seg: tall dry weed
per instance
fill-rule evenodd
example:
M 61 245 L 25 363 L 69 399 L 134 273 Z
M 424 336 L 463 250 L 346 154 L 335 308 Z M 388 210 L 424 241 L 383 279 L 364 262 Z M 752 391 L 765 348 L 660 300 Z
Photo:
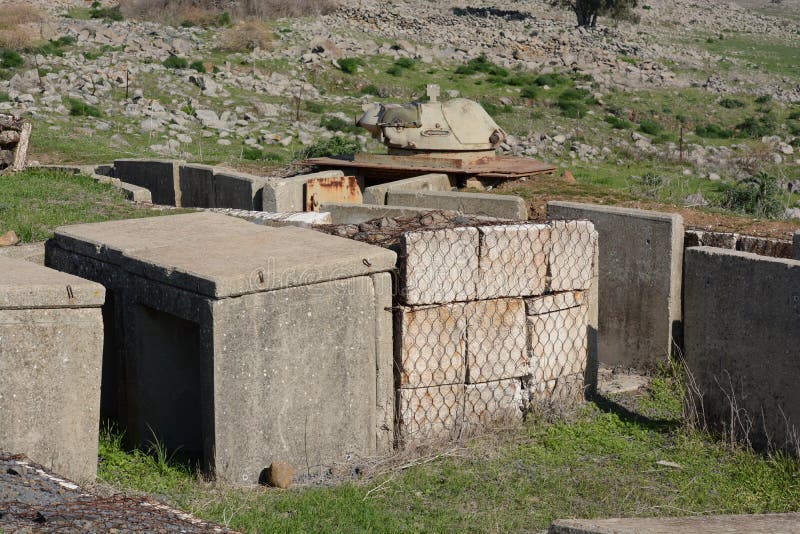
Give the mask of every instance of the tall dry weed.
M 231 1 L 219 0 L 122 0 L 120 6 L 125 18 L 143 19 L 175 25 L 188 22 L 196 25 L 207 26 L 215 24 L 222 13 L 229 13 L 237 20 L 255 19 L 266 20 L 289 17 L 315 16 L 328 13 L 339 7 L 335 0 L 235 0 Z
M 19 50 L 30 46 L 42 39 L 40 24 L 44 23 L 47 19 L 44 13 L 36 7 L 23 3 L 12 3 L 0 7 L 0 48 Z

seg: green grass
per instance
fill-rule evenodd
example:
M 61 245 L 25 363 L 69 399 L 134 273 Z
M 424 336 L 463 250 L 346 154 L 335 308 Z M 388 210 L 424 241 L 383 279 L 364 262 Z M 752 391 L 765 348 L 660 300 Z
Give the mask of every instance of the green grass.
M 32 169 L 22 172 L 0 176 L 0 233 L 13 229 L 23 242 L 40 241 L 51 237 L 55 228 L 59 226 L 79 223 L 154 216 L 162 213 L 127 202 L 119 191 L 110 185 L 97 183 L 91 177 L 44 169 Z
M 192 469 L 165 460 L 170 451 L 124 452 L 118 434 L 106 431 L 101 434 L 99 478 L 121 489 L 154 493 L 174 505 L 245 532 L 503 532 L 542 531 L 554 519 L 574 517 L 659 516 L 797 511 L 800 506 L 800 462 L 782 455 L 763 456 L 715 441 L 711 436 L 684 428 L 681 422 L 681 388 L 678 374 L 664 367 L 642 397 L 605 399 L 599 404 L 588 404 L 569 422 L 528 421 L 520 428 L 500 431 L 445 448 L 448 453 L 427 462 L 373 477 L 328 487 L 295 488 L 287 490 L 229 488 L 203 481 Z M 659 460 L 677 463 L 680 468 L 659 466 Z
M 800 64 L 797 60 L 800 55 L 800 44 L 799 40 L 781 42 L 781 41 L 752 34 L 739 33 L 730 35 L 723 40 L 715 40 L 704 44 L 705 48 L 712 52 L 739 61 L 739 67 L 745 71 L 756 69 L 767 73 L 800 78 Z

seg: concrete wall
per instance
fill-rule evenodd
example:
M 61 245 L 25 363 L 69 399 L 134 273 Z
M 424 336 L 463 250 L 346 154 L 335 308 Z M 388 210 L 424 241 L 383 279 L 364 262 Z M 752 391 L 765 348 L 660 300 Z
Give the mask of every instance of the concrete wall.
M 765 256 L 784 258 L 792 258 L 792 241 L 784 239 L 769 238 L 722 232 L 714 232 L 690 229 L 685 232 L 684 247 L 708 246 L 753 253 Z
M 165 205 L 182 206 L 179 169 L 182 162 L 169 160 L 120 159 L 114 161 L 114 177 L 131 184 L 145 188 L 150 190 L 153 203 Z
M 340 171 L 332 170 L 334 171 L 324 171 L 285 178 L 280 178 L 271 179 L 263 185 L 263 203 L 262 210 L 268 212 L 283 212 L 304 211 L 305 203 L 305 190 L 306 184 L 310 179 L 343 177 L 345 175 Z
M 319 211 L 330 213 L 332 224 L 352 224 L 364 222 L 369 220 L 387 217 L 406 217 L 418 215 L 430 211 L 429 209 L 421 208 L 412 208 L 400 206 L 373 205 L 367 204 L 354 204 L 339 202 L 324 202 L 320 204 Z
M 404 191 L 389 190 L 386 195 L 386 204 L 388 205 L 457 211 L 472 215 L 478 215 L 502 219 L 515 220 L 527 220 L 528 216 L 526 203 L 521 197 L 506 195 L 475 193 L 445 192 L 433 191 Z
M 615 366 L 648 368 L 665 359 L 681 336 L 681 286 L 684 232 L 682 219 L 679 215 L 640 210 L 567 202 L 549 202 L 547 206 L 548 219 L 585 219 L 593 222 L 599 235 L 598 288 L 598 358 L 600 363 Z
M 796 232 L 793 234 L 792 251 L 792 259 L 800 259 L 800 232 Z
M 0 258 L 0 451 L 25 454 L 33 460 L 73 480 L 93 480 L 96 474 L 99 419 L 101 364 L 103 341 L 103 325 L 100 307 L 104 301 L 105 292 L 102 286 L 25 261 Z
M 217 168 L 214 174 L 214 207 L 238 209 L 252 211 L 261 211 L 263 204 L 262 189 L 269 180 L 268 178 Z
M 753 254 L 707 247 L 686 249 L 684 273 L 685 360 L 702 396 L 703 407 L 710 422 L 716 426 L 731 426 L 731 398 L 735 399 L 736 407 L 747 420 L 743 421 L 755 446 L 762 447 L 770 443 L 781 448 L 797 437 L 796 433 L 800 428 L 800 391 L 797 387 L 797 380 L 800 375 L 800 261 L 764 257 Z
M 390 191 L 396 191 L 400 190 L 407 191 L 451 191 L 453 186 L 447 174 L 432 173 L 401 180 L 398 180 L 364 188 L 363 201 L 366 204 L 375 204 L 377 205 L 386 204 L 386 194 Z
M 191 164 L 181 164 L 179 167 L 179 188 L 182 207 L 215 207 L 214 178 L 214 168 L 210 166 Z

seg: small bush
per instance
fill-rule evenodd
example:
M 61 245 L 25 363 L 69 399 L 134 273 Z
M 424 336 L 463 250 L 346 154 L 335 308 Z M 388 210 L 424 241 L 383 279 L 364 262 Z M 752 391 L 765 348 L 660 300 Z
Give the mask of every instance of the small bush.
M 254 147 L 244 146 L 242 149 L 242 157 L 243 159 L 255 161 L 256 160 L 260 160 L 263 158 L 263 154 L 262 150 Z
M 800 108 L 799 110 L 795 110 L 790 113 L 789 114 L 787 118 L 790 120 L 800 120 Z
M 20 67 L 25 63 L 21 55 L 17 52 L 13 50 L 5 49 L 0 52 L 0 67 L 8 69 Z
M 632 124 L 628 121 L 622 118 L 618 117 L 614 115 L 610 115 L 605 117 L 605 121 L 612 126 L 613 129 L 626 129 L 631 128 Z
M 363 132 L 361 129 L 351 122 L 342 119 L 338 117 L 323 117 L 320 121 L 320 126 L 330 131 L 339 132 L 348 132 L 357 134 Z
M 766 136 L 773 135 L 777 127 L 774 119 L 770 114 L 766 114 L 759 117 L 748 117 L 741 123 L 736 126 L 740 136 L 748 137 L 757 139 Z
M 90 16 L 93 19 L 100 19 L 114 21 L 122 21 L 124 18 L 119 5 L 111 7 L 102 7 L 98 2 L 94 2 L 91 7 Z
M 375 84 L 369 84 L 360 89 L 361 94 L 366 95 L 381 96 L 381 91 Z
M 248 52 L 258 49 L 270 49 L 274 40 L 274 36 L 268 25 L 261 21 L 257 20 L 247 20 L 225 30 L 219 37 L 218 43 L 220 48 L 234 52 Z
M 81 116 L 102 117 L 103 113 L 96 107 L 74 98 L 67 99 L 67 101 L 70 111 L 70 115 L 75 116 Z
M 745 103 L 740 100 L 731 98 L 723 98 L 719 101 L 719 105 L 727 109 L 733 109 L 745 107 Z
M 188 67 L 200 73 L 206 73 L 207 71 L 203 62 L 199 60 L 197 60 L 192 62 Z
M 310 112 L 319 114 L 324 113 L 326 108 L 322 103 L 314 101 L 307 101 L 304 105 L 305 109 Z
M 766 104 L 770 103 L 772 99 L 770 95 L 763 95 L 759 96 L 753 101 L 757 104 Z
M 583 89 L 567 88 L 558 97 L 557 105 L 560 109 L 563 116 L 571 118 L 581 118 L 585 116 L 587 111 L 587 104 L 595 103 L 588 90 Z
M 521 91 L 520 94 L 521 98 L 536 99 L 539 95 L 539 90 L 537 86 L 531 86 L 524 87 Z
M 733 133 L 731 130 L 723 128 L 718 125 L 711 123 L 713 124 L 697 125 L 695 129 L 696 135 L 707 138 L 722 139 L 727 139 L 733 137 Z
M 501 114 L 508 114 L 513 112 L 513 107 L 509 105 L 498 105 L 488 101 L 484 101 L 480 103 L 484 109 L 490 116 L 495 117 Z
M 465 65 L 459 66 L 455 71 L 456 74 L 465 75 L 472 75 L 478 73 L 484 73 L 494 76 L 505 77 L 509 74 L 508 70 L 489 61 L 484 53 L 481 55 L 468 61 Z
M 398 76 L 402 75 L 403 71 L 404 70 L 400 67 L 396 65 L 392 65 L 387 69 L 386 73 L 391 75 L 394 76 Z
M 347 156 L 360 152 L 361 148 L 359 144 L 356 140 L 340 136 L 335 136 L 328 140 L 322 140 L 309 147 L 307 151 L 307 157 L 311 158 L 315 157 L 338 156 Z
M 722 208 L 759 217 L 776 218 L 781 216 L 784 210 L 781 200 L 781 190 L 775 178 L 761 171 L 754 176 L 731 183 L 724 182 L 720 183 L 720 196 L 716 203 Z
M 9 93 L 1 92 L 0 93 L 0 103 L 3 102 L 9 102 L 10 100 L 10 96 L 7 94 Z
M 408 69 L 413 68 L 416 64 L 415 60 L 408 58 L 405 57 L 397 59 L 397 60 L 393 63 L 401 68 Z
M 538 86 L 547 86 L 552 87 L 563 84 L 567 81 L 567 78 L 559 74 L 553 73 L 551 74 L 543 74 L 536 77 L 534 84 Z
M 652 135 L 656 135 L 660 133 L 662 129 L 661 125 L 657 122 L 651 119 L 644 119 L 640 121 L 639 126 L 640 130 L 644 133 Z
M 357 71 L 358 67 L 363 65 L 364 61 L 360 58 L 343 58 L 338 60 L 338 63 L 343 73 L 349 74 L 353 74 Z
M 179 57 L 174 55 L 171 55 L 162 63 L 164 67 L 171 69 L 185 69 L 189 67 L 188 61 L 184 58 Z

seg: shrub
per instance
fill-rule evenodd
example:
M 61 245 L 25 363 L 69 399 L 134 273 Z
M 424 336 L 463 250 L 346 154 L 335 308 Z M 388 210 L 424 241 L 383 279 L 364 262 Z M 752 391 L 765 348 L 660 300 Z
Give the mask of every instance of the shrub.
M 757 96 L 759 97 L 755 98 L 754 102 L 758 104 L 767 104 L 771 102 L 771 97 L 772 96 L 764 94 L 766 95 Z
M 115 21 L 122 21 L 124 18 L 119 5 L 111 7 L 103 7 L 99 2 L 94 1 L 90 9 L 90 17 L 93 19 L 101 19 Z
M 248 160 L 261 160 L 263 156 L 262 150 L 254 147 L 244 146 L 242 149 L 242 158 Z
M 795 110 L 790 113 L 789 114 L 787 118 L 790 120 L 800 120 L 800 109 L 796 110 Z
M 225 30 L 219 37 L 218 43 L 220 48 L 226 50 L 234 52 L 249 52 L 258 48 L 263 49 L 269 49 L 272 45 L 274 38 L 273 34 L 268 25 L 261 21 L 257 20 L 247 20 Z
M 564 83 L 568 80 L 563 76 L 559 74 L 553 73 L 551 74 L 544 74 L 537 76 L 533 83 L 538 86 L 546 86 L 553 87 Z
M 632 125 L 630 122 L 622 118 L 618 117 L 614 115 L 606 116 L 604 120 L 609 124 L 615 129 L 629 129 Z
M 347 74 L 352 74 L 356 72 L 359 66 L 362 66 L 364 63 L 361 58 L 343 58 L 337 61 L 342 71 Z
M 414 60 L 410 58 L 403 57 L 396 60 L 394 64 L 401 68 L 408 69 L 412 68 L 417 64 Z
M 722 128 L 719 125 L 713 124 L 697 125 L 695 129 L 696 135 L 707 138 L 722 139 L 727 139 L 732 137 L 733 133 L 731 130 Z
M 500 114 L 507 114 L 513 112 L 513 107 L 509 105 L 498 105 L 484 100 L 481 104 L 485 111 L 490 115 L 494 117 Z
M 587 104 L 594 103 L 594 100 L 586 89 L 566 88 L 558 97 L 557 105 L 561 110 L 563 116 L 571 118 L 582 118 L 587 113 Z
M 391 75 L 394 76 L 399 76 L 403 73 L 403 69 L 397 65 L 393 65 L 388 68 L 386 72 L 386 73 Z
M 9 69 L 18 67 L 23 65 L 24 62 L 22 56 L 14 50 L 6 49 L 0 51 L 0 67 Z
M 748 117 L 741 123 L 736 126 L 740 136 L 755 138 L 759 138 L 771 135 L 776 131 L 776 124 L 774 119 L 770 114 L 766 114 L 759 117 Z
M 10 96 L 5 92 L 0 92 L 0 102 L 9 102 L 10 100 Z
M 328 140 L 322 140 L 309 147 L 307 151 L 307 157 L 311 158 L 315 157 L 336 156 L 342 156 L 353 155 L 361 150 L 359 143 L 353 139 L 340 136 L 335 136 Z
M 523 88 L 520 93 L 520 96 L 523 98 L 536 99 L 539 95 L 539 90 L 537 86 L 528 86 Z
M 188 61 L 184 58 L 179 57 L 174 55 L 171 55 L 162 63 L 164 67 L 171 69 L 185 69 L 189 67 Z
M 75 116 L 81 116 L 102 117 L 103 113 L 96 107 L 74 98 L 69 98 L 67 101 L 70 111 L 70 115 Z
M 304 105 L 306 110 L 312 113 L 324 113 L 326 108 L 322 103 L 314 101 L 307 101 Z
M 197 60 L 192 62 L 188 67 L 200 73 L 206 73 L 207 71 L 203 62 L 199 60 Z
M 342 118 L 331 116 L 333 117 L 323 117 L 320 121 L 320 126 L 330 131 L 339 132 L 362 133 L 361 129 L 351 122 L 341 119 Z
M 368 95 L 379 96 L 381 95 L 381 91 L 375 84 L 369 84 L 361 88 L 360 92 L 364 95 Z
M 651 119 L 644 119 L 639 122 L 639 127 L 642 132 L 652 135 L 656 135 L 660 133 L 662 129 L 661 125 L 657 122 Z
M 478 73 L 484 73 L 494 76 L 505 77 L 509 74 L 508 70 L 489 61 L 484 53 L 479 56 L 469 60 L 466 64 L 458 67 L 455 71 L 456 74 L 467 75 L 472 75 Z
M 775 178 L 761 171 L 754 176 L 730 183 L 724 182 L 720 184 L 720 196 L 716 203 L 722 208 L 759 217 L 775 218 L 781 216 L 784 210 L 780 199 L 781 191 Z
M 723 98 L 719 101 L 719 105 L 723 107 L 729 109 L 733 109 L 745 107 L 745 103 L 740 100 L 731 98 Z

